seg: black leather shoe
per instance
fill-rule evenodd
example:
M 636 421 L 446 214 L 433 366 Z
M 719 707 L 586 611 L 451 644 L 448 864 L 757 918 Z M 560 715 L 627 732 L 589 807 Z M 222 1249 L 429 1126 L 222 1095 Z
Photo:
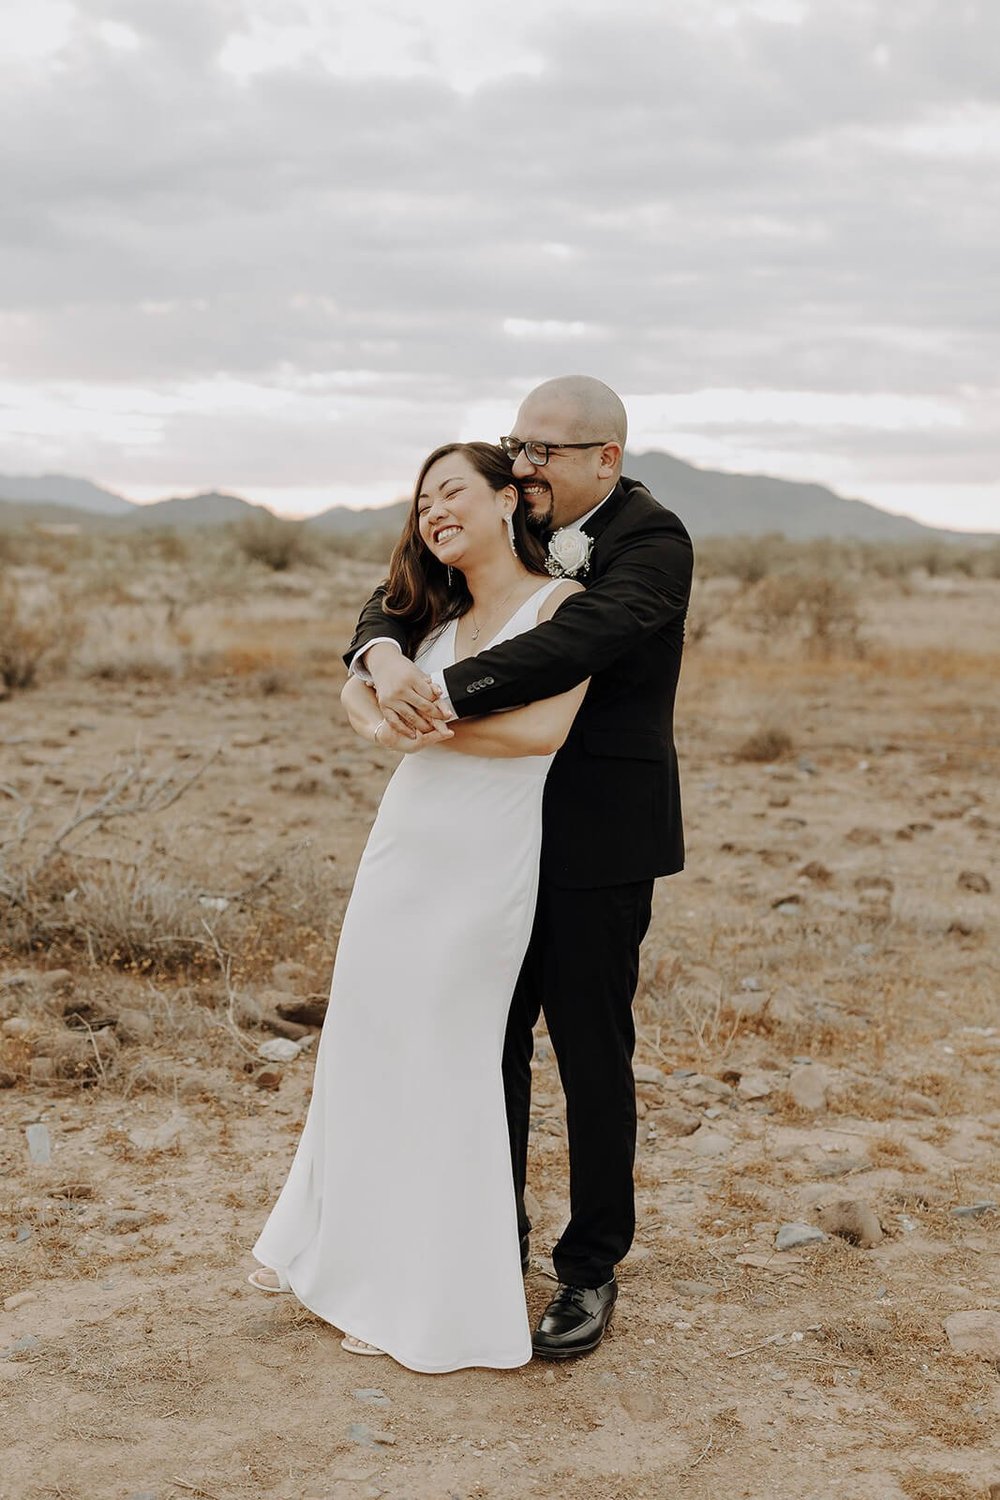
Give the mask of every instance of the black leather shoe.
M 584 1288 L 561 1284 L 542 1316 L 533 1337 L 533 1351 L 541 1357 L 551 1359 L 566 1359 L 591 1351 L 600 1343 L 611 1318 L 618 1293 L 618 1282 L 613 1278 L 597 1288 Z
M 520 1251 L 522 1272 L 526 1273 L 530 1266 L 529 1236 L 525 1235 L 520 1240 Z

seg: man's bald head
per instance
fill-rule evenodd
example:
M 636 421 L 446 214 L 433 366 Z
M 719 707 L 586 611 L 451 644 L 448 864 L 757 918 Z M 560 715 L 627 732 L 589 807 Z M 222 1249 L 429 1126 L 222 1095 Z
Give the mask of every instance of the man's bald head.
M 573 426 L 575 441 L 614 440 L 624 448 L 627 436 L 627 415 L 621 399 L 609 386 L 593 377 L 577 375 L 553 378 L 534 388 L 525 399 L 524 407 L 541 408 L 557 408 Z
M 522 443 L 545 444 L 550 451 L 548 461 L 533 464 L 524 446 L 514 462 L 514 476 L 521 482 L 531 525 L 542 531 L 560 527 L 588 513 L 609 495 L 620 477 L 628 422 L 622 401 L 610 387 L 593 377 L 574 375 L 548 380 L 531 391 L 521 404 L 511 436 Z

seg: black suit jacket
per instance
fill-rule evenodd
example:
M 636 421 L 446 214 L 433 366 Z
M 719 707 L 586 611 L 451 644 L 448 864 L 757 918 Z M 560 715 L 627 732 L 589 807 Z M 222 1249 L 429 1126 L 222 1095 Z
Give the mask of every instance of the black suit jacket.
M 549 622 L 446 669 L 446 686 L 458 717 L 478 716 L 562 693 L 589 676 L 590 686 L 565 743 L 556 756 L 546 781 L 543 820 L 542 874 L 563 887 L 588 888 L 625 884 L 676 872 L 684 866 L 684 850 L 678 768 L 673 736 L 673 715 L 693 563 L 691 538 L 679 519 L 656 502 L 642 484 L 624 477 L 585 528 L 594 540 L 583 593 L 569 597 Z M 345 661 L 379 636 L 405 640 L 399 622 L 382 612 L 380 588 L 365 606 Z

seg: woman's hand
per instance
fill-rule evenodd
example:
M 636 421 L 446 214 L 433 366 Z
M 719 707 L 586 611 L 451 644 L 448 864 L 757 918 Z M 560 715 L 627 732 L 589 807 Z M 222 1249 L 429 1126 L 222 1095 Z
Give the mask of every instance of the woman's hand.
M 385 718 L 376 727 L 373 737 L 374 743 L 381 748 L 408 754 L 415 753 L 434 744 L 439 744 L 454 737 L 454 732 L 445 722 L 426 732 L 415 733 L 411 730 L 403 732 L 394 728 Z

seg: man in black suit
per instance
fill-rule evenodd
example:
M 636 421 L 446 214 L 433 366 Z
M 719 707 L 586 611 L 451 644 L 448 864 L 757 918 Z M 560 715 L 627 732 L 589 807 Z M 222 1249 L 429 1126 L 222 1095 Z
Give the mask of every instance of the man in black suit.
M 565 1090 L 570 1161 L 571 1217 L 551 1256 L 560 1283 L 534 1334 L 534 1351 L 545 1358 L 566 1358 L 597 1347 L 618 1297 L 615 1267 L 631 1246 L 635 1224 L 633 1175 L 636 1135 L 633 1002 L 642 940 L 649 924 L 654 878 L 681 870 L 684 858 L 679 782 L 672 721 L 692 572 L 692 541 L 680 520 L 620 471 L 626 436 L 626 411 L 611 388 L 587 376 L 548 380 L 525 398 L 510 437 L 503 439 L 536 528 L 549 542 L 551 570 L 578 577 L 587 588 L 564 603 L 549 622 L 449 668 L 436 685 L 401 655 L 402 633 L 382 610 L 379 590 L 366 605 L 345 661 L 373 680 L 384 717 L 395 727 L 418 733 L 443 716 L 479 716 L 561 693 L 590 676 L 590 687 L 569 736 L 554 759 L 545 788 L 540 886 L 533 934 L 510 1009 L 503 1070 L 523 1261 L 527 1263 L 530 1223 L 524 1208 L 534 1022 L 543 1010 Z

